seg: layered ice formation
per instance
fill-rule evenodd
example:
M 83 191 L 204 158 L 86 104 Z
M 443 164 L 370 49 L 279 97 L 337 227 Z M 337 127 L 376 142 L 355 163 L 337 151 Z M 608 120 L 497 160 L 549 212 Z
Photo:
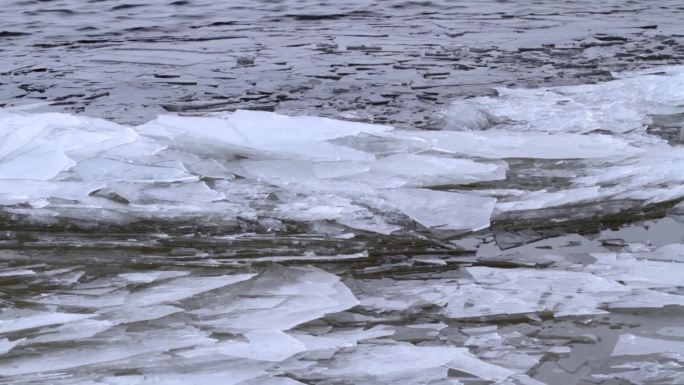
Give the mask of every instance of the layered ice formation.
M 680 200 L 684 194 L 684 134 L 684 66 L 616 76 L 616 80 L 601 84 L 531 90 L 499 90 L 499 96 L 456 101 L 448 112 L 448 131 L 398 130 L 388 126 L 242 110 L 201 117 L 162 116 L 136 128 L 74 115 L 0 110 L 0 208 L 8 240 L 0 251 L 0 384 L 186 384 L 287 385 L 310 384 L 536 385 L 552 372 L 548 385 L 582 379 L 592 383 L 671 384 L 684 383 L 684 329 L 680 326 L 684 304 L 684 249 L 677 235 L 663 234 L 660 245 L 599 243 L 576 234 L 558 249 L 533 244 L 506 255 L 484 240 L 479 251 L 458 249 L 471 239 L 448 239 L 450 235 L 482 230 L 498 219 L 555 209 L 552 221 L 560 221 L 576 207 L 628 201 L 639 206 Z M 112 231 L 112 243 L 100 232 L 77 231 L 72 243 L 70 230 L 121 226 L 126 231 Z M 354 250 L 322 243 L 327 240 L 359 242 Z M 217 226 L 219 231 L 203 233 L 190 226 Z M 89 237 L 99 239 L 98 247 L 87 244 Z M 285 233 L 287 248 L 275 240 Z M 388 240 L 375 234 L 401 234 Z M 253 225 L 249 232 L 234 223 Z M 387 252 L 394 244 L 401 252 Z
M 486 228 L 497 213 L 575 205 L 579 203 L 625 200 L 655 203 L 679 199 L 684 193 L 684 152 L 675 139 L 668 141 L 652 132 L 684 127 L 684 68 L 670 67 L 643 73 L 615 75 L 619 79 L 601 84 L 530 90 L 499 89 L 499 96 L 468 99 L 454 103 L 448 114 L 450 131 L 409 131 L 386 126 L 310 117 L 291 117 L 268 112 L 239 111 L 202 117 L 161 116 L 145 125 L 129 127 L 102 120 L 57 113 L 30 113 L 0 110 L 0 202 L 6 215 L 46 223 L 64 220 L 87 226 L 156 220 L 205 218 L 205 222 L 224 223 L 237 220 L 304 223 L 312 232 L 331 228 L 316 223 L 386 234 L 415 227 L 441 232 L 463 232 Z
M 563 370 L 576 371 L 591 359 L 606 361 L 610 368 L 589 373 L 594 380 L 633 379 L 635 383 L 676 383 L 683 378 L 684 331 L 675 318 L 656 321 L 649 331 L 633 321 L 619 321 L 626 314 L 684 307 L 682 287 L 683 262 L 662 259 L 684 255 L 681 243 L 657 248 L 645 247 L 639 252 L 593 253 L 579 263 L 573 255 L 550 254 L 542 257 L 555 263 L 543 268 L 507 268 L 465 265 L 458 276 L 439 277 L 432 274 L 386 277 L 344 278 L 313 266 L 281 266 L 273 264 L 259 269 L 210 269 L 127 266 L 72 266 L 16 260 L 0 263 L 0 302 L 0 384 L 241 384 L 446 384 L 556 385 L 531 378 L 543 366 L 575 353 L 574 360 L 559 361 Z M 600 352 L 587 355 L 586 348 Z M 14 289 L 12 296 L 1 294 Z
M 464 184 L 505 178 L 506 164 L 500 161 L 481 161 L 454 157 L 450 154 L 397 151 L 379 148 L 375 151 L 358 150 L 334 141 L 365 136 L 386 140 L 390 127 L 307 117 L 289 117 L 272 113 L 242 111 L 202 118 L 163 116 L 140 127 L 126 127 L 101 120 L 54 113 L 29 115 L 3 111 L 0 116 L 1 141 L 0 154 L 0 201 L 10 214 L 27 214 L 41 220 L 60 218 L 81 219 L 89 217 L 92 222 L 124 222 L 144 219 L 197 217 L 213 214 L 223 221 L 238 218 L 269 218 L 304 222 L 335 221 L 348 227 L 384 233 L 399 229 L 398 224 L 388 222 L 382 213 L 401 213 L 428 227 L 461 231 L 487 227 L 495 199 L 471 194 L 431 191 L 430 186 Z M 418 208 L 409 202 L 422 202 Z
M 24 274 L 28 269 L 5 269 L 30 286 L 57 285 L 61 289 L 50 294 L 22 297 L 23 309 L 6 308 L 0 314 L 0 344 L 0 381 L 7 380 L 14 384 L 48 381 L 55 384 L 250 384 L 290 384 L 332 382 L 380 384 L 396 381 L 414 384 L 449 384 L 460 383 L 447 372 L 455 368 L 471 377 L 498 381 L 522 379 L 524 384 L 536 384 L 533 380 L 512 370 L 481 360 L 466 348 L 443 345 L 418 345 L 393 339 L 397 327 L 388 325 L 331 327 L 339 323 L 325 318 L 354 308 L 360 302 L 339 277 L 314 267 L 271 267 L 260 272 L 205 276 L 182 271 L 156 270 L 105 275 L 95 279 L 85 278 L 83 272 L 72 279 L 58 280 L 75 272 L 34 266 L 31 274 Z

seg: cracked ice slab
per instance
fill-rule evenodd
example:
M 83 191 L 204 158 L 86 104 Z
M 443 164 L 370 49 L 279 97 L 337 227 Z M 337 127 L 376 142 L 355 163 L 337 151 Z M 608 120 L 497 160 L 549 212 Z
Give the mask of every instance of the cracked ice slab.
M 576 132 L 583 133 L 599 130 L 605 130 L 620 134 L 636 130 L 642 130 L 652 122 L 650 115 L 659 114 L 672 114 L 682 112 L 681 103 L 684 98 L 684 70 L 680 67 L 663 67 L 641 72 L 620 74 L 618 79 L 600 84 L 553 87 L 538 89 L 514 89 L 498 88 L 498 97 L 478 97 L 454 103 L 449 113 L 450 123 L 453 128 L 465 128 L 480 129 L 493 126 L 518 131 Z
M 631 334 L 621 334 L 615 346 L 611 355 L 616 356 L 632 355 L 636 356 L 667 353 L 673 353 L 684 354 L 684 341 L 676 340 L 668 340 L 657 338 L 644 337 Z
M 305 116 L 287 116 L 269 112 L 240 111 L 196 117 L 163 116 L 135 128 L 100 120 L 63 114 L 35 114 L 0 110 L 0 182 L 0 203 L 6 211 L 44 221 L 66 220 L 80 223 L 90 216 L 86 211 L 101 213 L 99 222 L 122 224 L 159 219 L 187 219 L 215 213 L 206 225 L 252 218 L 291 221 L 308 225 L 313 233 L 334 225 L 386 234 L 411 227 L 414 221 L 429 229 L 471 231 L 487 227 L 493 214 L 616 200 L 635 200 L 646 205 L 684 197 L 684 150 L 646 132 L 652 114 L 679 114 L 683 98 L 679 85 L 684 81 L 683 67 L 671 67 L 656 71 L 625 75 L 614 81 L 600 84 L 532 90 L 500 90 L 500 97 L 467 99 L 456 106 L 451 118 L 464 117 L 473 124 L 442 131 L 398 130 L 388 126 Z M 269 200 L 254 199 L 255 192 Z
M 44 212 L 33 211 L 37 219 L 63 217 L 75 220 L 84 214 L 77 207 L 106 210 L 113 214 L 100 216 L 99 221 L 134 221 L 138 219 L 171 218 L 219 211 L 232 218 L 256 215 L 308 222 L 331 220 L 353 228 L 388 233 L 400 228 L 404 224 L 386 223 L 386 219 L 400 211 L 417 220 L 416 209 L 402 204 L 387 204 L 384 190 L 406 187 L 416 188 L 412 194 L 439 195 L 423 188 L 438 185 L 454 185 L 504 179 L 507 166 L 504 162 L 485 162 L 459 158 L 449 154 L 390 154 L 353 148 L 336 140 L 366 137 L 381 138 L 392 131 L 392 127 L 304 116 L 293 117 L 263 112 L 245 111 L 201 117 L 162 116 L 140 127 L 127 127 L 96 119 L 75 117 L 65 114 L 30 114 L 2 111 L 0 125 L 5 136 L 0 149 L 0 180 L 13 180 L 0 185 L 0 205 L 9 206 L 25 203 Z M 461 193 L 448 194 L 450 208 L 460 211 L 457 227 L 466 231 L 485 226 L 493 206 L 480 198 Z M 276 198 L 275 209 L 258 205 L 247 194 L 256 188 Z M 318 194 L 327 193 L 326 201 L 333 203 L 328 210 L 323 210 Z M 32 162 L 32 170 L 21 168 L 20 162 Z M 211 183 L 199 182 L 201 178 L 217 179 Z M 427 227 L 435 226 L 423 217 L 421 221 Z M 21 212 L 31 215 L 31 209 L 22 207 Z M 448 228 L 455 223 L 435 224 Z M 444 199 L 433 210 L 443 208 Z M 481 215 L 474 215 L 478 205 Z M 476 217 L 473 223 L 468 222 L 469 217 Z

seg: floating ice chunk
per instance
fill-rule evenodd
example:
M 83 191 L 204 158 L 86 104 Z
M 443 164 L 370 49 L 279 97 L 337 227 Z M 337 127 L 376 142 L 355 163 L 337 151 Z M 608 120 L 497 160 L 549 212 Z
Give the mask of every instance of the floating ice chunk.
M 125 299 L 125 306 L 141 307 L 179 301 L 192 297 L 199 294 L 241 282 L 249 279 L 255 276 L 255 274 L 239 274 L 237 275 L 230 275 L 210 277 L 184 277 L 143 288 L 132 293 Z
M 105 194 L 110 193 L 115 193 L 132 203 L 139 204 L 151 204 L 169 202 L 175 202 L 191 204 L 199 204 L 221 200 L 225 198 L 225 195 L 210 188 L 203 182 L 192 182 L 188 183 L 167 185 L 151 185 L 144 183 L 118 183 L 107 189 L 101 192 Z
M 169 350 L 214 343 L 216 340 L 207 337 L 206 334 L 195 329 L 187 328 L 173 330 L 149 331 L 137 336 L 133 334 L 124 339 L 104 345 L 68 348 L 52 351 L 45 354 L 39 354 L 28 356 L 21 356 L 0 362 L 0 373 L 6 376 L 14 376 L 75 368 L 89 365 L 109 362 L 155 352 L 164 352 Z
M 234 174 L 229 170 L 225 166 L 214 159 L 201 159 L 196 162 L 188 163 L 183 162 L 188 170 L 195 174 L 210 178 L 220 179 L 224 179 L 229 180 L 234 178 Z
M 390 126 L 338 120 L 317 117 L 301 116 L 287 116 L 269 112 L 239 110 L 229 115 L 228 120 L 256 142 L 277 140 L 290 141 L 298 141 L 301 137 L 317 141 L 325 141 L 348 136 L 355 136 L 362 133 L 371 134 L 377 134 L 393 130 Z
M 13 270 L 4 270 L 0 271 L 0 277 L 6 277 L 4 278 L 14 277 L 31 276 L 36 275 L 35 271 L 27 269 L 15 269 Z
M 322 374 L 329 378 L 341 377 L 347 379 L 356 379 L 356 382 L 370 383 L 387 383 L 394 380 L 400 380 L 410 383 L 422 383 L 432 376 L 438 379 L 446 378 L 446 372 L 443 368 L 454 368 L 484 379 L 501 380 L 510 376 L 513 372 L 509 370 L 487 363 L 470 354 L 467 349 L 437 346 L 417 346 L 406 343 L 395 343 L 393 344 L 366 344 L 353 348 L 346 349 L 336 355 L 334 360 L 328 364 Z
M 378 311 L 401 311 L 416 308 L 435 306 L 445 306 L 450 295 L 456 295 L 460 290 L 458 282 L 441 280 L 433 281 L 434 284 L 428 284 L 422 280 L 408 280 L 394 281 L 389 280 L 380 280 L 364 290 L 367 294 L 361 298 L 361 305 L 368 308 Z
M 93 314 L 82 314 L 55 312 L 25 312 L 5 310 L 0 315 L 0 333 L 7 333 L 36 328 L 50 325 L 61 324 L 82 320 L 93 317 Z
M 153 320 L 184 311 L 184 309 L 178 307 L 166 305 L 155 305 L 157 306 L 136 307 L 127 306 L 118 308 L 102 313 L 102 316 L 110 322 L 114 324 L 122 324 Z
M 293 332 L 289 334 L 304 344 L 307 351 L 312 352 L 321 350 L 340 349 L 340 348 L 356 346 L 359 341 L 379 338 L 393 335 L 396 329 L 383 326 L 377 326 L 370 329 L 364 330 L 345 331 L 333 332 L 320 336 L 316 336 L 303 333 Z
M 627 309 L 650 308 L 660 308 L 669 305 L 675 305 L 684 306 L 684 296 L 673 294 L 660 292 L 652 290 L 635 290 L 619 299 L 611 301 L 608 303 L 607 307 L 611 309 Z
M 472 275 L 477 283 L 495 286 L 500 289 L 515 290 L 522 288 L 537 290 L 561 291 L 565 294 L 569 292 L 622 292 L 629 291 L 624 286 L 614 281 L 583 272 L 553 270 L 523 269 L 506 269 L 477 266 L 466 268 L 467 272 Z
M 326 314 L 346 310 L 356 304 L 355 298 L 343 284 L 339 283 L 334 286 L 336 290 L 336 294 L 331 296 L 315 295 L 303 295 L 290 298 L 272 309 L 247 311 L 241 314 L 229 314 L 223 324 L 232 328 L 241 329 L 267 328 L 271 326 L 278 329 L 286 330 L 303 323 L 320 318 Z
M 227 145 L 248 147 L 250 142 L 247 136 L 241 132 L 228 120 L 209 117 L 179 117 L 167 115 L 162 115 L 153 120 L 141 126 L 137 127 L 137 131 L 146 136 L 157 138 L 162 138 L 171 143 L 188 142 L 194 142 L 198 145 L 218 145 L 223 144 Z
M 513 315 L 539 312 L 545 310 L 544 306 L 539 304 L 540 298 L 543 293 L 539 293 L 532 291 L 521 290 L 518 292 L 509 292 L 489 289 L 478 285 L 464 285 L 459 288 L 458 293 L 448 300 L 448 305 L 446 308 L 446 315 L 450 318 L 454 319 L 504 315 Z M 590 303 L 588 307 L 593 308 L 598 303 Z
M 4 339 L 0 339 L 0 355 L 7 353 L 15 347 L 21 343 L 25 341 L 25 339 L 24 338 L 11 341 L 6 338 L 2 338 Z
M 54 149 L 34 148 L 36 149 L 26 149 L 18 156 L 11 157 L 7 155 L 0 158 L 0 179 L 9 180 L 23 179 L 40 180 L 48 180 L 58 175 L 61 171 L 66 170 L 76 164 L 73 160 L 68 157 L 61 151 Z
M 490 163 L 478 162 L 468 159 L 460 159 L 444 157 L 409 154 L 395 154 L 381 158 L 371 164 L 369 174 L 358 176 L 366 183 L 378 188 L 409 187 L 416 187 L 465 184 L 484 181 L 501 180 L 506 178 L 507 163 Z
M 280 295 L 289 296 L 304 296 L 315 295 L 330 296 L 340 294 L 340 288 L 336 285 L 341 282 L 339 277 L 335 275 L 314 267 L 298 268 L 282 268 L 274 267 L 264 272 L 256 279 L 251 282 L 250 289 L 250 293 L 271 296 L 276 296 Z
M 254 279 L 234 287 L 235 299 L 227 306 L 223 300 L 215 304 L 207 303 L 202 310 L 195 311 L 194 313 L 207 316 L 220 316 L 216 318 L 201 322 L 198 324 L 237 330 L 274 329 L 287 330 L 300 324 L 320 318 L 327 314 L 346 310 L 358 304 L 358 301 L 349 289 L 334 275 L 313 267 L 297 268 L 285 268 L 273 266 Z M 244 293 L 248 296 L 240 296 Z
M 459 291 L 448 300 L 447 313 L 451 318 L 464 318 L 513 314 L 521 314 L 545 311 L 554 313 L 558 316 L 604 313 L 599 309 L 605 299 L 612 299 L 615 295 L 627 293 L 629 289 L 612 280 L 595 276 L 589 273 L 554 270 L 520 269 L 503 269 L 484 267 L 470 267 L 466 269 L 473 277 L 476 284 L 462 286 Z
M 209 354 L 211 355 L 220 354 L 228 356 L 260 361 L 279 362 L 283 361 L 297 354 L 306 350 L 306 346 L 298 340 L 276 329 L 262 329 L 246 332 L 244 335 L 248 341 L 228 341 L 215 344 L 207 347 L 189 351 L 180 354 L 185 357 L 189 358 Z
M 524 210 L 532 210 L 590 201 L 604 197 L 606 194 L 602 192 L 600 186 L 592 186 L 590 187 L 585 187 L 568 189 L 555 192 L 548 192 L 544 190 L 540 190 L 526 193 L 509 201 L 503 201 L 497 202 L 496 207 L 497 211 L 506 212 Z
M 250 154 L 256 151 L 277 156 L 291 156 L 308 159 L 333 160 L 372 160 L 372 155 L 359 151 L 325 142 L 332 139 L 356 135 L 363 132 L 372 133 L 388 131 L 391 127 L 310 117 L 290 117 L 267 112 L 239 111 L 229 114 L 218 115 L 214 117 L 198 118 L 163 116 L 138 128 L 145 135 L 172 139 L 178 142 L 207 143 L 216 148 L 221 145 L 237 154 Z
M 278 205 L 275 213 L 278 218 L 296 220 L 306 222 L 321 220 L 351 219 L 357 216 L 364 216 L 366 209 L 353 203 L 351 199 L 330 194 L 319 195 L 291 201 Z
M 630 74 L 620 79 L 599 84 L 553 87 L 541 89 L 498 89 L 499 97 L 481 97 L 455 102 L 449 113 L 457 127 L 464 126 L 475 129 L 486 128 L 487 121 L 518 131 L 527 130 L 542 131 L 587 132 L 595 130 L 604 130 L 620 133 L 642 129 L 650 122 L 649 115 L 681 112 L 681 102 L 684 98 L 684 75 L 678 70 L 666 70 L 660 75 L 652 73 Z
M 106 184 L 100 182 L 88 183 L 58 181 L 60 182 L 44 181 L 20 180 L 12 180 L 0 182 L 0 205 L 12 205 L 20 203 L 28 203 L 37 208 L 44 207 L 49 204 L 48 198 L 52 197 L 78 201 L 89 195 L 90 193 L 106 186 Z
M 627 254 L 603 253 L 595 253 L 591 255 L 598 260 L 595 263 L 587 267 L 587 270 L 606 278 L 623 282 L 630 287 L 637 288 L 668 288 L 681 286 L 684 273 L 684 264 L 660 261 L 638 260 Z
M 561 159 L 577 159 L 608 158 L 623 159 L 644 152 L 641 149 L 631 146 L 628 141 L 607 135 L 593 134 L 589 135 L 569 134 L 524 133 L 495 130 L 478 132 L 466 131 L 398 131 L 391 134 L 396 138 L 416 141 L 423 144 L 426 148 L 438 151 L 461 154 L 493 159 L 516 158 Z
M 675 353 L 684 354 L 684 341 L 659 339 L 638 336 L 631 334 L 621 334 L 619 339 L 611 355 L 614 356 L 633 355 L 637 356 L 666 353 Z
M 485 109 L 472 102 L 464 101 L 466 102 L 456 102 L 450 106 L 448 111 L 447 128 L 455 130 L 470 129 L 485 129 L 494 123 L 496 123 L 495 117 L 489 116 Z
M 169 371 L 162 373 L 153 372 L 142 375 L 121 375 L 103 378 L 104 383 L 108 385 L 185 385 L 193 384 L 212 385 L 246 385 L 250 384 L 261 385 L 296 385 L 301 384 L 295 381 L 291 383 L 285 382 L 269 382 L 270 379 L 264 378 L 267 374 L 262 365 L 252 365 L 246 364 L 243 360 L 233 364 L 223 363 L 220 368 L 213 368 L 209 370 L 187 370 Z M 251 382 L 254 378 L 259 380 L 255 383 Z M 98 385 L 103 382 L 97 382 Z M 87 385 L 96 385 L 88 383 Z
M 0 185 L 0 204 L 5 205 L 11 205 L 19 203 L 31 203 L 36 207 L 43 207 L 49 203 L 44 199 L 48 197 L 58 189 L 56 183 L 22 180 L 16 181 L 4 181 Z
M 420 375 L 421 371 L 445 366 L 459 355 L 465 354 L 466 349 L 442 347 L 420 347 L 406 343 L 398 343 L 394 344 L 372 345 L 364 345 L 353 348 L 336 355 L 335 359 L 325 370 L 325 375 L 333 377 L 358 378 L 368 377 L 373 378 L 383 378 L 390 379 L 396 376 L 406 376 L 407 374 Z
M 74 172 L 84 181 L 115 181 L 138 182 L 164 182 L 193 181 L 199 179 L 195 176 L 188 173 L 179 162 L 162 165 L 144 165 L 109 159 L 101 158 L 92 158 L 81 162 L 73 168 Z
M 45 304 L 82 308 L 98 308 L 116 306 L 122 306 L 129 292 L 125 290 L 121 290 L 101 295 L 62 294 L 51 294 L 44 296 L 39 296 L 34 299 L 35 302 Z
M 245 171 L 244 176 L 249 176 L 284 187 L 294 184 L 304 185 L 311 189 L 326 189 L 326 184 L 330 184 L 334 183 L 334 179 L 338 179 L 369 171 L 369 162 L 345 161 L 331 161 L 311 162 L 296 160 L 247 160 L 239 162 Z M 364 189 L 363 184 L 357 189 Z M 372 192 L 369 188 L 365 192 Z
M 102 320 L 85 319 L 79 321 L 73 322 L 54 328 L 42 330 L 39 331 L 40 335 L 31 339 L 29 343 L 40 343 L 77 340 L 91 337 L 97 334 L 107 330 L 115 325 L 111 322 Z
M 139 283 L 145 284 L 160 280 L 179 277 L 188 275 L 191 273 L 187 271 L 153 271 L 149 272 L 139 272 L 127 273 L 119 274 L 119 276 L 129 282 L 138 284 Z
M 0 116 L 0 179 L 48 180 L 72 166 L 83 157 L 119 145 L 135 141 L 139 136 L 130 128 L 102 120 L 55 113 L 29 115 L 3 112 Z
M 307 352 L 313 352 L 321 350 L 337 349 L 354 346 L 356 345 L 356 341 L 334 338 L 327 336 L 317 336 L 301 333 L 291 333 L 291 336 L 296 339 L 304 345 Z
M 633 254 L 634 257 L 652 260 L 656 260 L 676 262 L 684 262 L 684 244 L 671 244 L 660 247 L 655 250 L 648 252 L 642 252 Z
M 287 377 L 273 377 L 269 378 L 260 378 L 255 380 L 251 380 L 240 384 L 242 385 L 307 385 L 303 383 L 292 379 Z
M 515 373 L 514 371 L 483 361 L 473 355 L 466 349 L 461 349 L 460 354 L 456 355 L 452 359 L 447 365 L 448 367 L 468 373 L 480 378 L 492 381 L 500 381 L 509 377 Z
M 379 325 L 372 328 L 364 330 L 342 331 L 332 332 L 325 335 L 327 337 L 339 339 L 356 342 L 364 340 L 374 339 L 387 336 L 391 336 L 395 334 L 395 328 Z
M 684 374 L 681 370 L 681 365 L 671 360 L 663 362 L 653 359 L 639 362 L 631 361 L 623 364 L 611 366 L 612 371 L 608 374 L 592 374 L 592 380 L 597 380 L 603 382 L 609 382 L 613 380 L 631 384 L 679 384 L 684 382 Z
M 489 227 L 489 220 L 497 199 L 450 192 L 445 192 L 422 189 L 393 189 L 384 191 L 383 195 L 391 205 L 396 207 L 417 222 L 429 228 L 440 230 L 466 230 L 473 231 Z

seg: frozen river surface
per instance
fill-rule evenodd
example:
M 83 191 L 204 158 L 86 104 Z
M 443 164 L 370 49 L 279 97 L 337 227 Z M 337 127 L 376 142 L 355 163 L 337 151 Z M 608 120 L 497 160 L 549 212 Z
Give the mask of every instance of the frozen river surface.
M 255 385 L 406 384 L 447 385 L 684 384 L 684 76 L 684 8 L 674 1 L 535 2 L 511 1 L 414 2 L 410 1 L 313 3 L 309 1 L 178 1 L 168 2 L 5 1 L 0 22 L 0 384 L 218 384 Z

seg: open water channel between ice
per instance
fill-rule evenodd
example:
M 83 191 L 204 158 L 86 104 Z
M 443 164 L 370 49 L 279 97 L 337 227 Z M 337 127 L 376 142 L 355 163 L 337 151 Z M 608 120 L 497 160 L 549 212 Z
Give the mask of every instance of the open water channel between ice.
M 444 130 L 410 130 L 375 124 L 244 110 L 196 116 L 162 115 L 142 125 L 126 125 L 79 115 L 35 112 L 29 107 L 0 109 L 0 202 L 3 229 L 0 255 L 0 384 L 343 384 L 684 384 L 684 245 L 681 240 L 684 188 L 684 67 L 673 66 L 613 75 L 615 80 L 596 84 L 530 89 L 499 89 L 497 95 L 457 100 L 446 110 Z

